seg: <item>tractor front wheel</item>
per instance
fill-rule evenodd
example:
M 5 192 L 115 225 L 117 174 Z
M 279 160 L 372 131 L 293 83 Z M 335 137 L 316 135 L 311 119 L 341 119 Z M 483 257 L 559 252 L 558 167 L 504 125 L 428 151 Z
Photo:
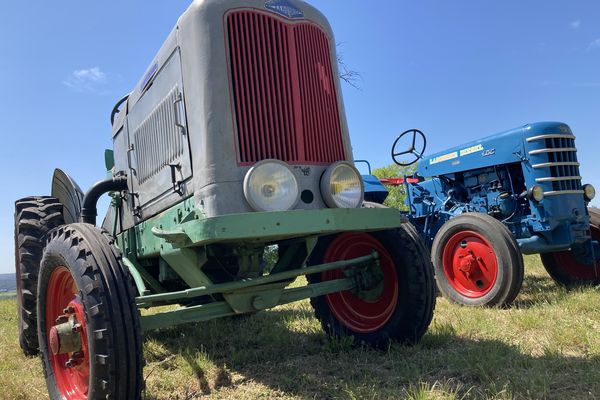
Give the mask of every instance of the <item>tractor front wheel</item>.
M 541 254 L 541 260 L 546 270 L 554 281 L 563 286 L 570 288 L 589 285 L 600 285 L 600 261 L 594 265 L 581 262 L 576 257 L 570 250 L 565 251 Z M 600 212 L 593 209 L 589 209 L 590 219 L 590 227 L 592 240 L 600 242 Z
M 524 265 L 522 255 L 514 238 L 508 229 L 499 221 L 485 214 L 467 213 L 458 216 L 445 223 L 435 236 L 431 251 L 437 285 L 444 297 L 459 304 L 474 306 L 507 306 L 514 300 L 521 288 L 524 272 Z
M 386 347 L 392 339 L 407 344 L 413 344 L 419 341 L 427 329 L 431 320 L 435 303 L 434 283 L 428 255 L 418 236 L 412 236 L 408 226 L 399 229 L 370 233 L 345 233 L 321 238 L 309 259 L 308 265 L 315 265 L 360 257 L 377 252 L 379 256 L 379 266 L 382 279 L 380 287 L 373 296 L 366 297 L 350 290 L 312 298 L 311 303 L 324 330 L 332 337 L 351 337 L 354 344 L 364 344 L 376 347 Z M 316 283 L 345 277 L 343 270 L 334 270 L 308 276 L 309 283 Z
M 129 273 L 123 265 L 120 254 L 109 237 L 95 227 L 85 224 L 72 224 L 58 229 L 46 247 L 41 265 L 38 286 L 38 331 L 41 355 L 50 398 L 71 400 L 108 398 L 119 399 L 139 399 L 142 387 L 142 345 L 138 312 L 134 302 L 134 291 Z

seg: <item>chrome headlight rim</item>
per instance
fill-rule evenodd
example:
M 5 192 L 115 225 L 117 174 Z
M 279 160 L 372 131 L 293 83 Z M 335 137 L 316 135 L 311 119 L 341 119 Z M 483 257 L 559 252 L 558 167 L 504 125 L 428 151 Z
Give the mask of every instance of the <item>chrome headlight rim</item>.
M 533 185 L 529 190 L 528 194 L 530 199 L 531 200 L 537 203 L 540 203 L 544 198 L 545 197 L 544 190 L 540 185 Z
M 280 160 L 274 159 L 266 159 L 258 162 L 251 167 L 246 173 L 243 183 L 243 190 L 245 199 L 253 210 L 259 212 L 288 211 L 294 209 L 300 200 L 300 185 L 298 179 L 290 165 Z M 259 170 L 266 166 L 275 166 L 280 167 L 287 172 L 289 177 L 293 183 L 296 192 L 293 200 L 288 203 L 286 207 L 268 208 L 262 207 L 257 201 L 255 197 L 256 193 L 251 189 L 252 179 Z
M 339 161 L 330 165 L 324 172 L 321 177 L 320 186 L 321 195 L 326 205 L 330 208 L 357 208 L 361 207 L 364 201 L 364 183 L 360 174 L 360 173 L 353 163 L 346 161 Z M 357 204 L 352 207 L 345 207 L 339 204 L 335 199 L 334 194 L 331 190 L 331 179 L 334 173 L 339 167 L 351 169 L 356 177 L 359 187 L 360 193 L 360 197 L 357 202 Z
M 585 197 L 586 201 L 591 202 L 596 196 L 596 192 L 595 187 L 591 184 L 585 184 L 584 186 L 583 184 L 584 199 Z

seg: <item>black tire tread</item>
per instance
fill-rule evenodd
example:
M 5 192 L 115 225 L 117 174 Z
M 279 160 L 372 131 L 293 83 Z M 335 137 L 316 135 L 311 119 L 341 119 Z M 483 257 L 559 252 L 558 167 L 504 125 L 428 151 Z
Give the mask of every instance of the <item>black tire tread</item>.
M 17 284 L 17 294 L 19 325 L 19 339 L 20 345 L 25 355 L 32 356 L 37 354 L 39 348 L 37 330 L 36 296 L 39 267 L 47 235 L 53 229 L 64 223 L 62 212 L 63 206 L 57 199 L 47 196 L 32 196 L 15 201 L 15 264 Z

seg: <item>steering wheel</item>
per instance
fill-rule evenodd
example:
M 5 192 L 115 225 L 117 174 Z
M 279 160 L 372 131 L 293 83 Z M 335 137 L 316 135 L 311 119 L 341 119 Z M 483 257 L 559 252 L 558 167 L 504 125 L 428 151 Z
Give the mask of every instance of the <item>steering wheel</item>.
M 426 149 L 427 142 L 425 134 L 421 131 L 417 129 L 411 129 L 402 133 L 395 141 L 392 147 L 392 151 L 391 153 L 393 161 L 399 166 L 406 167 L 411 165 L 422 159 Z M 403 151 L 396 150 L 402 142 L 406 143 L 409 139 L 411 143 L 407 150 Z M 398 158 L 405 155 L 411 155 L 416 158 L 410 162 L 404 162 Z M 407 136 L 407 140 L 403 140 L 401 140 Z

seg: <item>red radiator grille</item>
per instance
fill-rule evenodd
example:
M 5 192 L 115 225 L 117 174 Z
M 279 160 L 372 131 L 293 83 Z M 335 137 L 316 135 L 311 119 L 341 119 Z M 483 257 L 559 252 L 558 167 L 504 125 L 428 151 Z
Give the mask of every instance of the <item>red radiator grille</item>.
M 325 164 L 345 159 L 338 105 L 333 77 L 329 40 L 324 32 L 316 26 L 308 23 L 288 24 L 266 14 L 254 11 L 237 11 L 227 17 L 232 81 L 240 163 L 249 164 L 268 158 L 274 158 L 293 163 Z

